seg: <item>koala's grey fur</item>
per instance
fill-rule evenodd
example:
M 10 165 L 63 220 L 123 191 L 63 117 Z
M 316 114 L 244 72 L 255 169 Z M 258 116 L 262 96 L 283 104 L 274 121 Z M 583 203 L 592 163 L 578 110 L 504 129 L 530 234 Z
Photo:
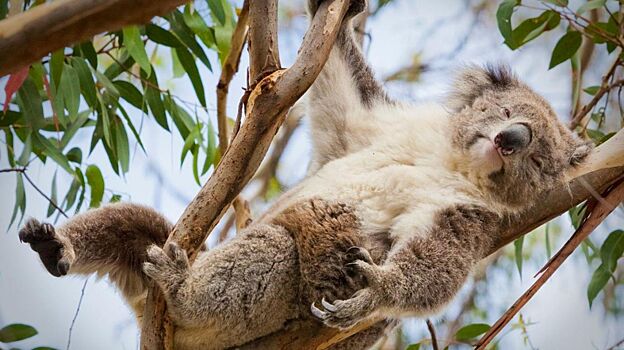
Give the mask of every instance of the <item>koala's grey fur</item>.
M 282 196 L 270 210 L 232 240 L 211 251 L 201 253 L 191 266 L 184 252 L 173 243 L 162 247 L 173 226 L 152 209 L 133 204 L 114 204 L 80 214 L 57 228 L 31 219 L 20 232 L 20 239 L 33 247 L 50 273 L 58 277 L 70 273 L 107 275 L 118 287 L 141 320 L 149 277 L 163 289 L 176 329 L 175 345 L 177 349 L 221 349 L 239 346 L 283 328 L 296 319 L 315 318 L 331 327 L 348 328 L 369 317 L 380 316 L 390 320 L 405 315 L 431 315 L 451 300 L 464 282 L 472 266 L 491 249 L 503 219 L 530 207 L 539 194 L 562 182 L 565 170 L 581 161 L 591 148 L 576 139 L 557 119 L 549 104 L 503 67 L 469 68 L 460 74 L 447 103 L 448 108 L 419 108 L 391 100 L 375 79 L 352 35 L 351 18 L 365 7 L 365 0 L 354 0 L 327 63 L 308 94 L 314 152 L 307 179 Z M 386 324 L 379 324 L 336 345 L 334 349 L 359 349 L 369 347 L 383 334 Z M 511 127 L 527 132 L 522 148 L 502 150 L 494 137 Z M 312 15 L 322 0 L 309 0 Z

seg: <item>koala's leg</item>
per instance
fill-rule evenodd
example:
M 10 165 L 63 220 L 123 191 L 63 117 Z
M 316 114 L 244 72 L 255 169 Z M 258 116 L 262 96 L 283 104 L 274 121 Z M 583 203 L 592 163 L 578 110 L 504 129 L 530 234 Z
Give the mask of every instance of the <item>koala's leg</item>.
M 315 302 L 320 302 L 324 299 L 328 300 L 343 299 L 350 297 L 353 293 L 363 287 L 363 280 L 345 265 L 353 259 L 351 248 L 363 245 L 362 240 L 359 236 L 359 224 L 356 216 L 351 207 L 343 203 L 325 201 L 320 199 L 311 199 L 294 204 L 278 215 L 273 222 L 285 228 L 293 236 L 297 249 L 301 279 L 300 290 L 302 314 L 311 316 L 310 305 Z
M 142 273 L 141 264 L 145 261 L 147 248 L 152 244 L 163 245 L 172 227 L 164 217 L 152 209 L 141 205 L 122 203 L 115 203 L 77 215 L 58 227 L 32 219 L 29 220 L 19 233 L 20 241 L 30 244 L 31 249 L 37 252 L 46 269 L 53 275 L 58 277 L 68 274 L 85 274 L 96 273 L 100 275 L 108 275 L 112 282 L 118 286 L 135 310 L 142 309 L 139 304 L 145 289 L 146 276 Z
M 446 209 L 439 213 L 435 224 L 426 238 L 415 238 L 409 241 L 396 244 L 399 248 L 391 252 L 382 266 L 362 259 L 355 261 L 355 267 L 367 280 L 367 287 L 360 290 L 350 298 L 323 305 L 325 310 L 317 309 L 313 312 L 329 326 L 347 329 L 362 320 L 374 315 L 388 317 L 398 316 L 406 314 L 423 315 L 434 313 L 450 301 L 460 289 L 473 266 L 492 243 L 498 231 L 498 217 L 486 209 L 466 206 Z
M 352 20 L 354 16 L 366 9 L 366 0 L 352 0 L 345 20 L 342 25 L 335 44 L 324 67 L 307 94 L 308 109 L 311 125 L 312 140 L 316 151 L 312 160 L 309 172 L 313 173 L 330 160 L 338 158 L 368 145 L 371 138 L 379 129 L 369 111 L 375 107 L 391 103 L 380 84 L 375 78 L 362 53 L 354 37 Z M 315 13 L 320 3 L 327 0 L 307 0 L 311 15 Z
M 199 256 L 191 267 L 188 263 L 185 252 L 175 245 L 168 244 L 162 249 L 154 245 L 148 251 L 148 262 L 144 264 L 144 271 L 163 289 L 168 305 L 168 311 L 178 327 L 176 334 L 176 346 L 187 348 L 225 348 L 237 346 L 282 328 L 287 321 L 299 317 L 297 284 L 299 279 L 296 249 L 292 237 L 284 228 L 274 225 L 254 224 L 226 243 Z

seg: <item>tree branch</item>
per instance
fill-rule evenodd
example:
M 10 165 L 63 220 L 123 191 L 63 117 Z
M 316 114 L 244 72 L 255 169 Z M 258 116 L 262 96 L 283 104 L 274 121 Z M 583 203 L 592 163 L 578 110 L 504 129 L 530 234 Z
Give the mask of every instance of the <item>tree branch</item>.
M 247 117 L 213 174 L 183 213 L 166 242 L 175 242 L 186 251 L 191 261 L 196 257 L 198 250 L 231 203 L 253 175 L 267 151 L 272 139 L 289 109 L 303 94 L 315 80 L 328 57 L 349 4 L 349 0 L 335 0 L 331 2 L 323 2 L 315 16 L 302 44 L 299 55 L 292 67 L 286 70 L 277 70 L 280 62 L 277 58 L 276 17 L 276 1 L 250 2 L 250 22 L 251 28 L 257 24 L 267 32 L 250 31 L 249 44 L 252 79 L 257 79 L 257 83 L 252 84 L 252 90 L 249 95 Z M 166 317 L 166 304 L 161 292 L 154 286 L 149 289 L 143 320 L 141 349 L 171 349 L 173 342 L 172 324 Z M 263 60 L 256 50 L 270 56 Z M 265 33 L 272 33 L 273 37 L 267 38 Z
M 115 31 L 127 25 L 145 23 L 155 16 L 163 15 L 171 11 L 176 7 L 187 2 L 186 0 L 58 0 L 42 4 L 24 12 L 0 21 L 0 52 L 9 54 L 0 54 L 0 76 L 6 75 L 41 58 L 51 52 L 90 38 L 97 34 L 107 31 Z
M 604 197 L 604 201 L 593 200 L 591 204 L 593 208 L 589 215 L 573 235 L 553 258 L 548 262 L 539 278 L 501 317 L 479 341 L 475 346 L 476 350 L 483 350 L 519 311 L 537 292 L 562 264 L 589 235 L 624 199 L 624 182 L 620 181 L 617 186 L 611 189 Z
M 248 17 L 249 7 L 248 0 L 245 0 L 242 8 L 238 17 L 238 21 L 232 35 L 230 50 L 224 61 L 219 81 L 216 89 L 217 97 L 217 116 L 218 126 L 219 148 L 221 155 L 225 154 L 228 144 L 227 111 L 227 98 L 229 90 L 229 85 L 233 77 L 238 70 L 242 50 L 246 40 L 248 28 Z

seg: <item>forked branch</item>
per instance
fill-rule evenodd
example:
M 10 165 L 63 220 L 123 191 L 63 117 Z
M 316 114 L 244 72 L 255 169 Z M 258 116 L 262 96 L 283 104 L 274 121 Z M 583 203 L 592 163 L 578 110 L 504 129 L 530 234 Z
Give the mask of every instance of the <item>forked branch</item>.
M 266 29 L 273 36 L 266 40 L 266 32 L 250 30 L 249 39 L 252 90 L 249 95 L 246 119 L 212 175 L 184 212 L 166 242 L 175 242 L 187 252 L 191 261 L 195 258 L 202 244 L 234 199 L 255 173 L 269 146 L 290 107 L 296 102 L 311 85 L 320 72 L 329 54 L 348 6 L 349 0 L 336 0 L 332 2 L 324 2 L 314 17 L 311 25 L 303 41 L 299 56 L 291 68 L 284 70 L 280 70 L 277 48 L 276 26 L 277 20 L 276 1 L 250 1 L 249 23 L 252 27 L 261 22 L 266 23 L 260 27 Z M 141 349 L 171 349 L 173 342 L 173 332 L 171 323 L 166 317 L 166 304 L 161 292 L 153 285 L 149 290 L 143 320 Z

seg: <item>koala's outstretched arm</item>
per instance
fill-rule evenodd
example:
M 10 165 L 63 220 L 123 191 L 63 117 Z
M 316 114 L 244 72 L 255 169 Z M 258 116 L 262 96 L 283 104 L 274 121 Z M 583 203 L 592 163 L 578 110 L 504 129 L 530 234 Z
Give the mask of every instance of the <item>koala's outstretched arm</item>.
M 29 220 L 19 233 L 20 240 L 30 244 L 31 248 L 38 253 L 46 269 L 53 275 L 59 277 L 69 273 L 78 274 L 97 273 L 101 275 L 108 274 L 110 278 L 120 289 L 127 298 L 132 299 L 144 292 L 146 279 L 141 269 L 146 257 L 147 248 L 152 244 L 163 245 L 172 228 L 171 224 L 161 215 L 152 209 L 141 205 L 122 203 L 115 203 L 77 215 L 58 227 L 32 219 Z
M 335 44 L 324 67 L 307 94 L 308 104 L 308 111 L 311 121 L 312 138 L 315 149 L 315 153 L 310 170 L 310 174 L 314 172 L 324 164 L 330 160 L 342 157 L 348 153 L 368 145 L 371 135 L 376 132 L 374 123 L 367 119 L 373 119 L 370 110 L 381 104 L 390 104 L 389 99 L 367 64 L 363 54 L 354 37 L 352 18 L 366 8 L 366 0 L 352 0 L 351 6 L 345 18 Z M 320 2 L 325 0 L 308 0 L 310 12 L 314 13 Z
M 324 311 L 313 308 L 313 312 L 329 326 L 341 328 L 348 328 L 370 316 L 394 317 L 409 314 L 424 315 L 433 313 L 450 301 L 462 286 L 472 267 L 489 248 L 497 231 L 499 221 L 497 216 L 482 208 L 460 206 L 447 209 L 440 213 L 434 226 L 425 238 L 415 238 L 409 241 L 397 244 L 397 251 L 392 251 L 383 265 L 376 265 L 366 258 L 367 254 L 364 250 L 360 259 L 354 263 L 357 268 L 368 281 L 368 286 L 355 293 L 350 299 L 334 301 L 332 304 L 324 303 Z

